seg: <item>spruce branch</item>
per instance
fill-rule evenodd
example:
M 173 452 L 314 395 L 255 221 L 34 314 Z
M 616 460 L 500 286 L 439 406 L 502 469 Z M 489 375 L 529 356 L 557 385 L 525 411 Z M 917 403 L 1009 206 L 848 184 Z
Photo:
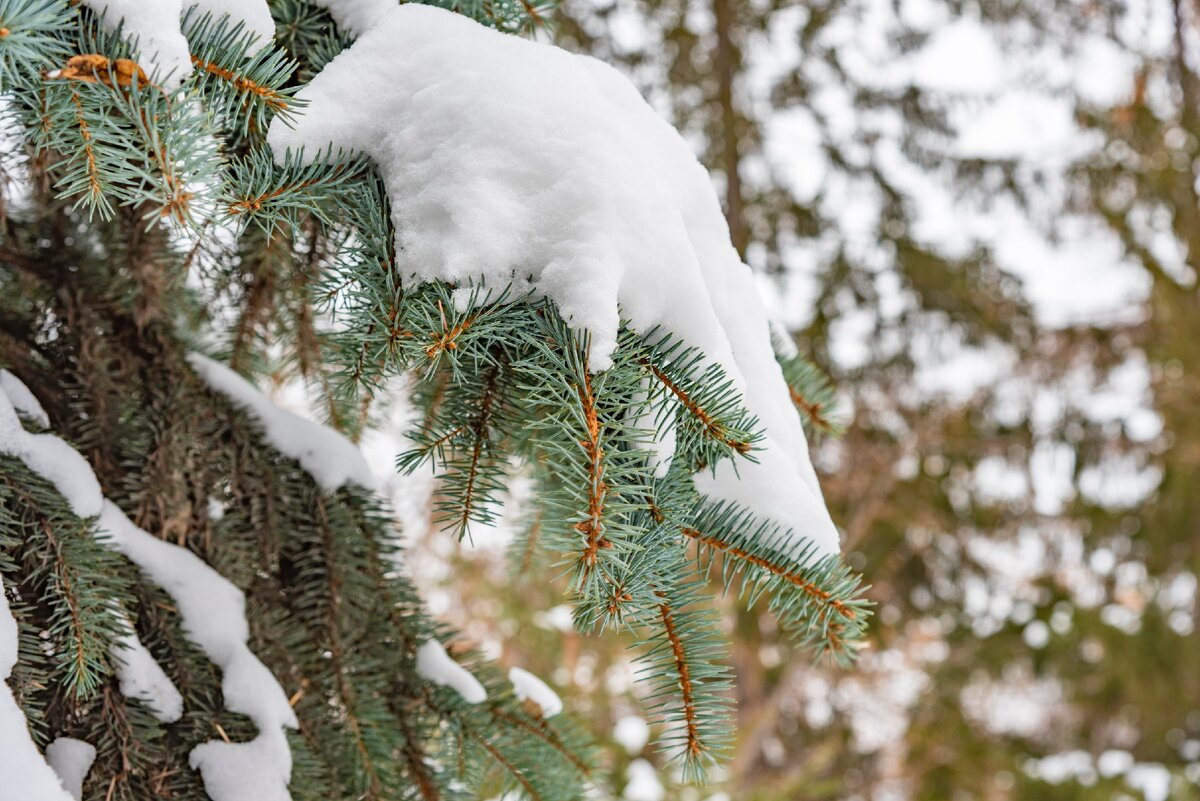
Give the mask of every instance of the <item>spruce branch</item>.
M 654 616 L 645 625 L 646 634 L 642 644 L 646 651 L 639 673 L 650 685 L 648 700 L 652 714 L 667 725 L 667 731 L 659 742 L 661 748 L 669 752 L 672 761 L 680 763 L 685 781 L 702 783 L 709 768 L 726 753 L 730 745 L 729 727 L 727 721 L 730 705 L 726 695 L 733 685 L 719 636 L 715 614 L 705 597 L 704 585 L 693 575 L 652 589 L 656 605 L 653 609 Z
M 249 56 L 255 38 L 239 23 L 231 26 L 227 18 L 216 19 L 210 14 L 201 14 L 194 5 L 185 13 L 182 29 L 191 46 L 191 60 L 196 69 L 191 80 L 191 91 L 203 97 L 210 111 L 220 119 L 223 127 L 244 137 L 264 136 L 267 124 L 273 116 L 289 117 L 297 108 L 297 103 L 291 96 L 296 88 L 286 85 L 298 65 L 275 47 L 265 47 Z
M 843 431 L 843 425 L 836 415 L 836 394 L 831 381 L 816 365 L 800 356 L 784 357 L 777 354 L 788 387 L 791 400 L 799 412 L 810 435 L 840 436 Z
M 326 225 L 333 223 L 341 206 L 353 202 L 348 195 L 355 191 L 354 183 L 366 170 L 362 159 L 345 159 L 339 154 L 305 165 L 300 162 L 298 156 L 289 155 L 282 166 L 276 165 L 273 155 L 264 147 L 258 147 L 232 163 L 227 172 L 219 204 L 224 219 L 257 226 L 269 235 L 279 228 L 289 231 L 299 230 L 301 217 L 311 215 Z
M 69 6 L 55 0 L 0 0 L 0 92 L 21 88 L 30 89 L 42 72 L 60 63 L 69 51 L 63 39 L 72 21 Z
M 815 548 L 778 524 L 757 520 L 752 514 L 729 503 L 702 501 L 694 513 L 692 524 L 679 527 L 683 535 L 700 546 L 704 565 L 711 571 L 715 555 L 726 557 L 721 564 L 722 580 L 727 589 L 735 577 L 742 576 L 742 589 L 752 603 L 765 595 L 771 610 L 783 627 L 819 654 L 827 653 L 840 663 L 847 664 L 855 659 L 865 632 L 871 604 L 862 597 L 864 590 L 859 579 L 836 557 L 817 558 Z
M 652 393 L 656 406 L 669 399 L 677 405 L 681 422 L 677 437 L 677 450 L 700 470 L 723 458 L 752 457 L 752 451 L 762 437 L 757 420 L 744 409 L 739 392 L 723 370 L 695 348 L 685 347 L 678 339 L 656 329 L 643 336 L 640 342 L 628 344 L 643 351 L 639 361 L 660 388 Z M 659 411 L 656 420 L 660 427 L 671 419 Z

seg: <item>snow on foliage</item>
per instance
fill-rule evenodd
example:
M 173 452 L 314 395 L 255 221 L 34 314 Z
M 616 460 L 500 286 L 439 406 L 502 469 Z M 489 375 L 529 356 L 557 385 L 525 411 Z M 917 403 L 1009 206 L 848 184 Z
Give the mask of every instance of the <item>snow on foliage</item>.
M 533 702 L 541 709 L 543 717 L 548 718 L 555 716 L 563 711 L 563 703 L 560 697 L 541 679 L 528 671 L 518 667 L 514 667 L 509 670 L 508 676 L 517 698 L 523 701 L 528 700 Z
M 435 640 L 428 640 L 418 648 L 416 664 L 418 674 L 426 680 L 436 684 L 449 687 L 457 692 L 468 704 L 479 704 L 486 700 L 487 696 L 485 688 L 473 675 L 449 656 L 441 644 Z
M 29 801 L 70 801 L 71 797 L 63 788 L 54 771 L 39 752 L 30 735 L 23 712 L 17 704 L 6 681 L 17 661 L 18 651 L 18 625 L 10 610 L 5 589 L 0 585 L 0 776 L 3 780 L 3 786 L 0 790 L 4 797 Z
M 248 648 L 249 631 L 243 593 L 189 550 L 156 538 L 132 523 L 118 507 L 106 500 L 98 524 L 109 535 L 108 544 L 133 562 L 172 597 L 179 611 L 185 635 L 222 669 L 222 692 L 227 710 L 247 715 L 258 727 L 258 734 L 252 741 L 241 743 L 210 741 L 193 748 L 188 763 L 201 772 L 206 790 L 212 801 L 285 801 L 290 798 L 287 788 L 291 770 L 291 752 L 283 728 L 298 728 L 297 720 L 284 691 L 267 667 Z
M 661 801 L 665 796 L 665 790 L 653 765 L 645 759 L 636 759 L 628 766 L 626 775 L 627 779 L 623 797 L 627 801 Z
M 0 369 L 0 452 L 18 456 L 33 471 L 51 481 L 79 517 L 94 517 L 101 512 L 101 492 L 90 467 L 78 453 L 59 438 L 49 434 L 32 434 L 25 432 L 16 416 L 14 407 L 43 426 L 48 426 L 49 420 L 37 399 L 18 378 Z M 161 668 L 134 634 L 130 632 L 113 649 L 114 661 L 122 692 L 128 697 L 144 701 L 161 721 L 177 721 L 182 713 L 182 699 Z
M 45 753 L 47 762 L 58 776 L 63 786 L 76 801 L 82 799 L 82 785 L 95 759 L 96 751 L 94 746 L 86 742 L 68 737 L 59 737 L 48 745 Z
M 327 148 L 367 154 L 378 165 L 390 196 L 398 269 L 407 280 L 481 285 L 496 293 L 507 286 L 551 299 L 571 326 L 590 337 L 589 368 L 599 372 L 609 367 L 621 320 L 643 333 L 659 325 L 720 364 L 736 384 L 767 435 L 755 463 L 726 461 L 695 479 L 699 490 L 790 526 L 817 546 L 819 556 L 838 552 L 838 537 L 808 458 L 805 437 L 772 348 L 766 314 L 751 272 L 735 252 L 711 180 L 677 132 L 654 113 L 627 79 L 600 61 L 491 30 L 458 14 L 426 6 L 404 4 L 377 14 L 355 43 L 326 66 L 297 96 L 309 105 L 295 120 L 274 119 L 267 138 L 279 162 L 290 149 L 313 161 Z M 326 2 L 335 14 L 349 13 L 350 4 Z
M 100 513 L 102 499 L 100 487 L 88 463 L 66 442 L 51 434 L 31 434 L 23 429 L 6 387 L 0 387 L 0 453 L 14 456 L 22 460 L 28 468 L 52 483 L 79 517 L 94 517 Z
M 297 460 L 301 465 L 326 492 L 332 492 L 348 483 L 371 487 L 374 483 L 373 475 L 359 448 L 339 433 L 279 407 L 233 370 L 198 353 L 188 354 L 188 360 L 199 376 L 214 390 L 227 397 L 233 404 L 254 416 L 262 425 L 264 438 L 279 451 Z
M 8 399 L 18 413 L 44 428 L 49 428 L 49 418 L 37 398 L 20 379 L 7 370 L 0 368 L 0 391 L 7 395 Z
M 120 639 L 111 650 L 114 665 L 121 693 L 127 698 L 139 700 L 147 706 L 156 719 L 163 722 L 175 722 L 182 716 L 183 702 L 181 694 L 150 652 L 135 634 L 131 632 Z
M 249 631 L 242 592 L 189 550 L 158 539 L 132 523 L 118 507 L 102 497 L 97 480 L 86 460 L 65 442 L 52 434 L 29 434 L 23 430 L 6 393 L 0 390 L 0 452 L 15 455 L 56 486 L 78 515 L 88 517 L 99 515 L 98 529 L 107 536 L 99 541 L 128 558 L 173 599 L 181 617 L 184 632 L 222 671 L 222 692 L 227 709 L 248 716 L 258 727 L 258 736 L 246 743 L 209 741 L 192 749 L 188 764 L 200 771 L 207 793 L 213 801 L 290 801 L 287 787 L 291 772 L 291 753 L 283 727 L 296 728 L 299 724 L 282 688 L 266 666 L 248 648 Z M 162 720 L 179 719 L 177 691 L 136 638 L 126 637 L 115 651 L 122 691 L 147 702 Z M 24 719 L 6 685 L 0 685 L 0 776 L 10 754 L 20 766 L 37 754 L 24 724 Z M 5 599 L 0 610 L 0 676 L 7 676 L 16 658 L 16 629 Z M 42 798 L 66 799 L 43 789 L 36 769 L 28 773 L 30 801 Z
M 242 23 L 245 31 L 256 36 L 256 45 L 250 49 L 250 55 L 270 43 L 274 36 L 274 23 L 265 0 L 204 0 L 186 5 L 180 0 L 82 0 L 102 18 L 104 26 L 112 32 L 120 26 L 125 37 L 135 44 L 139 62 L 166 90 L 177 88 L 192 72 L 193 66 L 187 41 L 181 29 L 181 18 L 186 8 L 194 5 L 201 14 L 207 13 L 217 18 L 227 15 L 233 24 Z

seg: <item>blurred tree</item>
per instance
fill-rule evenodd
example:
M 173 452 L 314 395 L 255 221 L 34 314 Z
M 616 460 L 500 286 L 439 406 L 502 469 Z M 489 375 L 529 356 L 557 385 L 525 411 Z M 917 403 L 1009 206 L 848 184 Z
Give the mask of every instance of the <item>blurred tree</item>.
M 775 279 L 779 312 L 809 356 L 832 374 L 842 397 L 845 435 L 821 440 L 817 453 L 850 563 L 868 575 L 881 612 L 863 669 L 850 676 L 790 653 L 764 613 L 730 609 L 737 626 L 739 752 L 729 777 L 712 789 L 737 799 L 886 798 L 1196 798 L 1200 772 L 1200 641 L 1195 635 L 1200 425 L 1194 411 L 1200 365 L 1200 314 L 1195 284 L 1200 237 L 1196 168 L 1200 136 L 1200 13 L 1184 0 L 1132 3 L 785 0 L 567 2 L 558 25 L 559 41 L 621 65 L 694 145 L 722 190 L 734 242 L 755 268 Z M 958 223 L 1013 212 L 1046 242 L 1043 255 L 1074 235 L 1106 242 L 1135 289 L 1120 313 L 1069 319 L 1044 314 L 1020 278 L 1058 263 L 1015 267 L 997 255 L 1004 235 Z M 1073 123 L 1071 157 L 1048 160 L 964 145 L 964 119 L 983 114 L 1001 93 L 968 77 L 975 53 L 960 46 L 951 59 L 931 59 L 945 31 L 1000 51 L 1024 104 L 1047 98 Z M 578 677 L 573 669 L 559 675 L 587 693 L 579 702 L 619 718 L 625 684 Z M 1100 93 L 1079 88 L 1096 49 L 1121 85 Z M 620 653 L 586 652 L 587 676 L 619 673 Z

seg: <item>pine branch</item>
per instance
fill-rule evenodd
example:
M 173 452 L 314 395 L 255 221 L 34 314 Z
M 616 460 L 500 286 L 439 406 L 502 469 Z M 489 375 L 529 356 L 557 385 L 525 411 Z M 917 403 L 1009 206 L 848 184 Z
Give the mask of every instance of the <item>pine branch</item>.
M 667 724 L 667 733 L 660 739 L 660 746 L 670 751 L 672 761 L 680 761 L 685 782 L 703 782 L 709 767 L 725 754 L 730 746 L 729 702 L 724 695 L 732 686 L 713 611 L 704 601 L 704 586 L 693 576 L 677 581 L 672 585 L 653 585 L 651 589 L 655 606 L 643 626 L 648 632 L 643 643 L 648 646 L 641 674 L 651 686 L 648 701 L 652 714 Z
M 709 413 L 702 407 L 686 392 L 678 386 L 658 367 L 646 360 L 642 362 L 651 372 L 679 401 L 689 413 L 695 416 L 707 434 L 724 445 L 741 454 L 747 454 L 751 448 L 750 442 L 744 439 L 734 439 L 726 431 L 726 427 L 717 423 Z
M 526 777 L 526 772 L 512 763 L 494 746 L 486 738 L 472 732 L 473 738 L 491 757 L 498 764 L 511 776 L 517 781 L 524 790 L 527 796 L 534 801 L 542 801 L 542 797 L 537 791 L 530 779 Z
M 488 447 L 494 407 L 497 405 L 497 389 L 500 367 L 494 366 L 487 370 L 477 415 L 470 426 L 470 434 L 472 442 L 462 490 L 454 505 L 461 508 L 452 526 L 460 537 L 466 534 L 468 523 L 479 515 L 478 508 L 488 494 L 479 487 L 485 452 Z
M 611 543 L 604 537 L 603 528 L 604 507 L 607 490 L 604 474 L 604 449 L 601 439 L 601 429 L 586 356 L 583 361 L 582 380 L 575 387 L 579 397 L 585 424 L 586 438 L 581 442 L 587 455 L 588 488 L 587 495 L 587 510 L 585 519 L 576 524 L 576 528 L 584 537 L 584 549 L 580 557 L 582 573 L 581 581 L 586 582 L 597 563 L 600 549 L 613 547 Z
M 311 215 L 327 226 L 334 225 L 340 207 L 351 203 L 356 181 L 367 169 L 361 159 L 350 159 L 331 153 L 309 165 L 300 164 L 297 154 L 289 154 L 282 166 L 276 165 L 273 154 L 266 147 L 258 147 L 231 164 L 226 175 L 226 184 L 219 203 L 225 219 L 255 225 L 270 236 L 278 227 L 291 231 L 300 230 L 300 217 Z
M 383 792 L 379 776 L 374 765 L 374 760 L 364 734 L 363 724 L 356 715 L 356 693 L 347 678 L 348 670 L 345 662 L 346 654 L 341 638 L 342 596 L 341 583 L 337 568 L 344 562 L 334 548 L 332 531 L 324 497 L 317 497 L 316 506 L 318 514 L 317 523 L 320 530 L 328 568 L 327 573 L 328 588 L 327 634 L 332 671 L 345 720 L 350 729 L 360 761 L 360 766 L 366 776 L 367 785 L 361 797 L 365 799 L 381 798 Z

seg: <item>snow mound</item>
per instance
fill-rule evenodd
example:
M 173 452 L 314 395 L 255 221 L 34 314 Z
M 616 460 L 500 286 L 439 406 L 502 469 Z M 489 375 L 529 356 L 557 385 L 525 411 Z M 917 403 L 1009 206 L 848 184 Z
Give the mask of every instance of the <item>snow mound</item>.
M 123 23 L 124 37 L 136 42 L 138 60 L 142 67 L 167 90 L 175 89 L 192 73 L 193 67 L 187 41 L 181 29 L 181 18 L 186 8 L 196 6 L 200 13 L 209 13 L 216 19 L 227 15 L 233 24 L 242 23 L 245 31 L 254 34 L 256 41 L 249 54 L 256 52 L 273 41 L 275 28 L 266 0 L 202 0 L 184 5 L 183 0 L 82 0 L 84 4 L 103 17 L 104 28 L 112 32 Z
M 5 393 L 16 411 L 21 415 L 45 428 L 50 425 L 48 416 L 36 397 L 19 378 L 7 370 L 0 369 L 0 392 Z
M 542 711 L 543 717 L 549 718 L 559 714 L 563 711 L 563 703 L 560 697 L 541 679 L 528 671 L 518 667 L 512 667 L 507 675 L 518 699 L 523 701 L 529 700 L 536 704 Z
M 47 762 L 58 776 L 63 786 L 76 801 L 82 799 L 82 784 L 95 759 L 96 751 L 94 746 L 86 742 L 68 737 L 58 737 L 47 746 L 45 754 Z
M 135 634 L 131 633 L 121 638 L 111 650 L 121 693 L 127 698 L 136 699 L 144 703 L 157 720 L 168 723 L 178 721 L 183 713 L 183 698 L 173 683 L 146 647 Z
M 279 407 L 233 370 L 198 353 L 190 353 L 187 358 L 194 370 L 212 389 L 226 396 L 233 404 L 254 416 L 261 423 L 266 440 L 279 451 L 297 460 L 325 492 L 332 492 L 349 483 L 371 488 L 374 483 L 373 475 L 359 448 L 339 433 Z
M 418 674 L 426 680 L 436 684 L 449 687 L 457 692 L 468 704 L 479 704 L 486 700 L 487 696 L 485 688 L 473 675 L 449 656 L 441 644 L 434 640 L 428 640 L 418 648 L 416 664 Z
M 600 372 L 610 365 L 621 319 L 642 333 L 660 325 L 723 366 L 766 431 L 757 463 L 723 461 L 714 473 L 697 476 L 697 487 L 710 496 L 742 503 L 755 512 L 790 527 L 817 546 L 819 556 L 838 552 L 838 539 L 809 460 L 803 430 L 772 348 L 767 317 L 751 271 L 734 250 L 711 179 L 674 128 L 659 118 L 627 79 L 600 61 L 493 31 L 463 16 L 428 6 L 402 5 L 379 14 L 351 47 L 337 56 L 297 96 L 309 105 L 293 122 L 275 118 L 267 137 L 278 161 L 291 150 L 312 161 L 327 147 L 366 154 L 378 165 L 388 190 L 396 236 L 397 268 L 406 280 L 481 284 L 496 292 L 508 285 L 553 300 L 565 320 L 590 336 L 589 368 Z

